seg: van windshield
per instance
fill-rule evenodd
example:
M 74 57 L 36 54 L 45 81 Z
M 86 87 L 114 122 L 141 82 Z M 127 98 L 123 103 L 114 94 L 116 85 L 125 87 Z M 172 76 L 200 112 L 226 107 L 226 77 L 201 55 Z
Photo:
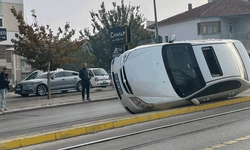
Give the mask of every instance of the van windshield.
M 99 76 L 108 75 L 106 71 L 103 69 L 95 69 L 93 70 L 92 70 L 95 76 Z

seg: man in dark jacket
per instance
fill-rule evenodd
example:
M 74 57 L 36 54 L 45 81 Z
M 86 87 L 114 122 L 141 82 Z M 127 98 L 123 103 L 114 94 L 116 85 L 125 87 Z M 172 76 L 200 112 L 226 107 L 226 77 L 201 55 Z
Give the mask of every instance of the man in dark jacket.
M 83 67 L 79 72 L 79 77 L 81 78 L 82 90 L 82 99 L 84 102 L 85 98 L 85 88 L 86 90 L 87 96 L 87 100 L 90 101 L 89 94 L 90 86 L 90 82 L 91 76 L 90 78 L 89 73 L 87 67 L 87 63 L 83 63 Z
M 7 79 L 6 76 L 7 72 L 7 68 L 3 68 L 3 70 L 0 75 L 0 85 L 1 101 L 1 106 L 0 110 L 3 112 L 5 110 L 7 110 L 6 105 L 6 100 L 7 86 L 9 83 L 8 77 Z

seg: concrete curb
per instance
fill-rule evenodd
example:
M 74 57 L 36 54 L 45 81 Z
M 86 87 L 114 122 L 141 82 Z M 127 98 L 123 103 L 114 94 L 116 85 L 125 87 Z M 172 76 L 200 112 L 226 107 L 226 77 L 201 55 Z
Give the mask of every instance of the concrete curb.
M 85 103 L 90 103 L 88 102 L 76 101 L 78 102 L 74 102 L 62 103 L 43 106 L 39 106 L 31 107 L 20 109 L 12 109 L 8 111 L 3 112 L 5 113 L 0 112 L 0 115 L 9 114 L 20 112 L 27 111 L 42 109 L 46 108 L 61 107 L 59 106 L 73 105 Z M 113 96 L 111 97 L 107 97 L 103 98 L 93 99 L 92 98 L 91 103 L 94 102 L 99 102 L 103 101 L 114 100 L 118 98 L 117 96 Z
M 66 129 L 54 131 L 52 132 L 42 133 L 34 135 L 29 135 L 0 141 L 0 150 L 6 150 L 10 149 L 23 147 L 41 143 L 59 140 L 76 136 L 83 135 L 96 132 L 120 127 L 149 121 L 166 118 L 168 117 L 180 115 L 195 112 L 206 110 L 219 107 L 250 101 L 250 95 L 249 97 L 245 97 L 228 100 L 219 102 L 212 103 L 200 105 L 201 106 L 190 106 L 182 108 L 161 111 L 155 112 L 151 112 L 142 114 L 138 114 L 131 117 L 126 117 L 116 118 L 105 120 L 103 120 L 89 124 L 84 124 Z
M 56 92 L 55 94 L 55 92 L 51 94 L 51 98 L 58 98 L 72 96 L 79 95 L 82 93 L 80 92 L 75 91 L 71 92 L 65 93 Z M 47 95 L 43 96 L 34 96 L 36 95 L 32 96 L 33 98 L 33 100 L 40 100 L 47 99 Z M 108 90 L 107 91 L 103 91 L 103 89 L 99 88 L 97 88 L 93 90 L 90 90 L 90 93 L 103 92 L 107 92 Z M 12 92 L 10 93 L 12 94 L 8 93 L 9 95 L 7 95 L 7 97 L 11 95 L 17 95 L 19 94 L 15 94 Z M 22 97 L 22 100 L 31 100 L 26 98 L 28 97 Z

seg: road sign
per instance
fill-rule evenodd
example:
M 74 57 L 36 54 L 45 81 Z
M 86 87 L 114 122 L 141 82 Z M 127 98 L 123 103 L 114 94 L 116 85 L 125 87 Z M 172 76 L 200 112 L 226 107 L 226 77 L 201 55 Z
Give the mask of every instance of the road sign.
M 0 28 L 0 41 L 8 40 L 7 39 L 7 33 L 6 28 Z

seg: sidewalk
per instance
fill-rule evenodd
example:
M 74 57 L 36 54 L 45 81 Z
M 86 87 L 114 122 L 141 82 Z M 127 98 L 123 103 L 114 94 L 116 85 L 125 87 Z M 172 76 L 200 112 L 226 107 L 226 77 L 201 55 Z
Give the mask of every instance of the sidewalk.
M 7 95 L 6 101 L 6 105 L 8 109 L 7 111 L 4 111 L 4 113 L 0 112 L 0 115 L 5 114 L 14 113 L 18 112 L 31 110 L 38 109 L 53 107 L 68 105 L 83 103 L 81 96 L 81 92 L 72 92 L 61 94 L 63 93 L 54 93 L 51 95 L 51 99 L 47 99 L 47 95 L 42 97 L 38 96 L 22 97 L 13 93 L 14 92 L 9 92 Z M 112 87 L 109 87 L 105 88 L 95 88 L 90 90 L 90 97 L 91 101 L 84 101 L 84 103 L 89 103 L 108 100 L 112 100 L 117 99 L 117 96 L 115 91 Z

